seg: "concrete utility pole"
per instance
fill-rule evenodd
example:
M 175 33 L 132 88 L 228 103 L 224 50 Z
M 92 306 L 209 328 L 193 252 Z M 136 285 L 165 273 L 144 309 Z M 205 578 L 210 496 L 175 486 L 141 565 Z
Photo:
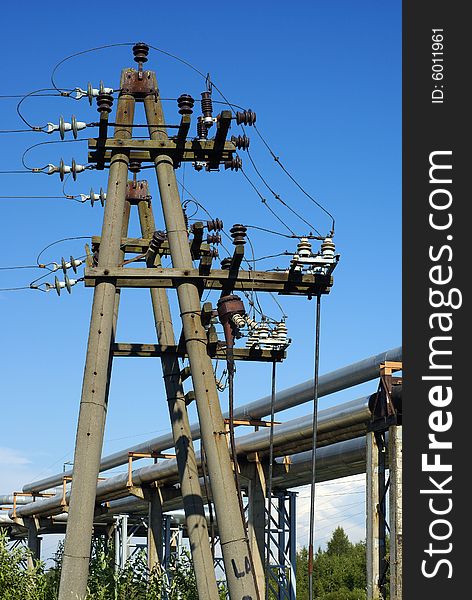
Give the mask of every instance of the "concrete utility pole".
M 311 296 L 329 293 L 332 283 L 331 274 L 338 259 L 330 238 L 325 238 L 323 252 L 309 259 L 320 264 L 321 271 L 303 273 L 303 263 L 292 260 L 289 272 L 244 271 L 240 268 L 244 252 L 245 226 L 236 224 L 231 230 L 235 250 L 228 269 L 211 269 L 214 252 L 208 245 L 220 236 L 208 236 L 205 250 L 202 241 L 203 224 L 195 224 L 191 241 L 179 196 L 174 170 L 184 161 L 192 162 L 196 169 L 218 170 L 221 164 L 236 171 L 242 164 L 235 151 L 248 148 L 249 141 L 244 135 L 226 140 L 232 120 L 250 125 L 255 123 L 256 115 L 249 109 L 235 115 L 226 109 L 213 119 L 210 90 L 202 94 L 202 116 L 197 121 L 197 138 L 187 140 L 194 99 L 184 93 L 177 101 L 182 118 L 176 136 L 168 138 L 155 73 L 142 70 L 150 47 L 139 42 L 132 49 L 139 68 L 122 71 L 114 137 L 108 139 L 108 116 L 114 98 L 102 89 L 97 99 L 100 118 L 98 138 L 89 140 L 89 162 L 95 162 L 98 171 L 110 166 L 102 235 L 95 249 L 99 248 L 98 264 L 89 256 L 84 281 L 95 288 L 79 417 L 59 600 L 83 600 L 86 590 L 97 485 L 113 355 L 120 355 L 120 347 L 129 346 L 126 356 L 140 356 L 129 344 L 114 344 L 121 287 L 150 287 L 158 343 L 154 351 L 161 358 L 178 468 L 199 596 L 206 600 L 217 600 L 218 592 L 204 509 L 178 357 L 188 357 L 215 508 L 229 594 L 232 600 L 258 600 L 264 588 L 261 558 L 262 529 L 259 523 L 252 546 L 257 547 L 259 559 L 254 565 L 239 503 L 238 492 L 227 442 L 227 427 L 221 411 L 212 360 L 221 350 L 216 334 L 209 328 L 208 337 L 202 317 L 201 294 L 204 289 L 221 289 L 226 296 L 239 301 L 238 309 L 219 311 L 226 317 L 226 345 L 228 350 L 232 331 L 231 318 L 245 314 L 244 303 L 236 296 L 228 296 L 232 290 L 254 290 Z M 132 480 L 126 491 L 148 500 L 150 506 L 149 565 L 161 564 L 162 498 L 157 488 L 143 486 L 134 488 Z M 278 362 L 285 358 L 286 334 L 280 322 L 269 348 L 259 345 L 230 350 L 234 359 Z M 142 162 L 154 162 L 166 230 L 162 236 L 157 235 L 146 182 L 135 180 Z M 131 139 L 135 102 L 143 102 L 151 140 Z M 166 288 L 176 288 L 183 328 L 181 339 L 176 343 Z M 129 241 L 127 234 L 131 204 L 137 205 L 143 239 Z M 138 246 L 140 254 L 130 261 L 146 257 L 147 269 L 125 267 L 125 252 L 135 253 Z M 253 524 L 262 509 L 265 485 L 262 477 L 257 483 L 259 498 L 251 508 Z M 173 266 L 163 270 L 160 260 L 160 253 L 171 255 Z M 224 224 L 218 219 L 207 222 L 207 229 L 221 230 Z M 216 124 L 215 139 L 208 139 L 209 124 Z M 193 257 L 200 257 L 199 269 L 193 267 Z M 128 170 L 135 174 L 133 181 L 128 182 Z M 212 307 L 203 314 L 211 319 Z M 138 185 L 146 187 L 147 193 L 137 190 Z
M 192 282 L 181 282 L 176 285 L 183 326 L 183 333 L 190 365 L 203 441 L 207 458 L 210 479 L 215 507 L 229 593 L 232 600 L 255 600 L 258 596 L 255 574 L 251 566 L 250 550 L 239 508 L 238 497 L 226 437 L 226 431 L 218 396 L 211 359 L 206 351 L 207 335 L 201 320 L 201 306 L 198 286 Z M 188 239 L 188 234 L 180 201 L 172 158 L 161 153 L 154 160 L 173 267 L 179 269 L 193 269 Z M 148 94 L 144 100 L 145 110 L 152 140 L 167 140 L 167 135 L 162 127 L 165 123 L 160 98 L 155 94 Z
M 390 476 L 389 503 L 390 517 L 389 521 L 390 525 L 390 600 L 402 600 L 402 486 L 402 425 L 397 425 L 389 427 L 389 468 Z
M 59 600 L 82 600 L 86 593 L 96 492 L 106 415 L 110 368 L 110 350 L 114 324 L 116 285 L 110 281 L 101 281 L 95 287 L 76 440 L 72 484 L 59 594 Z M 106 202 L 102 232 L 102 245 L 97 263 L 104 268 L 118 266 L 120 262 L 120 250 L 129 160 L 129 151 L 117 149 L 113 152 L 110 163 Z M 114 139 L 131 139 L 135 101 L 133 96 L 122 90 L 119 97 L 116 118 L 120 126 L 115 128 Z M 124 89 L 125 75 L 123 71 L 120 88 Z
M 198 469 L 192 441 L 186 403 L 177 355 L 163 355 L 161 361 L 179 472 L 186 522 L 196 579 L 199 598 L 218 600 L 219 597 L 202 496 L 199 482 Z M 170 346 L 175 344 L 175 339 L 169 302 L 166 289 L 151 289 L 150 293 L 157 335 L 160 344 Z M 139 201 L 138 207 L 141 230 L 143 238 L 151 238 L 156 229 L 152 209 L 147 200 Z M 160 258 L 158 254 L 152 264 L 160 267 Z

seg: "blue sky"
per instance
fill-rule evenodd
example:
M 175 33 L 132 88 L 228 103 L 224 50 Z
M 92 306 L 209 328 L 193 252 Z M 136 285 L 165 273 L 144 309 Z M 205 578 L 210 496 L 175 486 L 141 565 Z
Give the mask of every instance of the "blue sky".
M 336 244 L 341 256 L 332 293 L 322 301 L 321 373 L 401 344 L 401 2 L 318 1 L 290 3 L 264 1 L 247 6 L 209 2 L 202 6 L 192 3 L 150 3 L 128 14 L 127 3 L 119 1 L 108 7 L 86 3 L 70 13 L 54 1 L 45 9 L 33 2 L 3 7 L 5 27 L 0 44 L 7 76 L 2 79 L 0 95 L 19 94 L 50 86 L 50 71 L 63 57 L 95 46 L 143 40 L 189 61 L 212 78 L 232 102 L 256 110 L 258 127 L 289 171 L 336 216 Z M 30 291 L 0 292 L 2 433 L 0 444 L 0 493 L 6 493 L 30 480 L 56 472 L 72 457 L 87 337 L 92 291 L 77 285 L 70 296 Z M 0 199 L 3 244 L 0 266 L 31 265 L 42 248 L 64 237 L 99 235 L 103 209 L 60 199 Z M 106 454 L 169 430 L 159 365 L 153 360 L 116 359 L 114 367 L 105 440 Z M 196 173 L 189 165 L 176 174 L 213 215 L 222 218 L 228 228 L 237 221 L 281 231 L 281 226 L 265 208 L 239 172 Z M 314 303 L 298 297 L 282 300 L 292 343 L 287 361 L 277 370 L 280 390 L 312 377 Z M 133 65 L 129 46 L 82 55 L 65 63 L 55 74 L 58 87 L 85 87 L 88 81 L 118 87 L 120 68 Z M 329 231 L 329 221 L 282 173 L 250 128 L 252 157 L 273 188 L 322 232 Z M 145 291 L 126 291 L 122 297 L 118 334 L 119 341 L 155 342 L 149 296 Z M 162 96 L 174 98 L 184 92 L 198 98 L 205 84 L 193 71 L 159 53 L 151 52 L 148 67 L 156 70 Z M 97 120 L 98 113 L 86 103 L 52 96 L 23 102 L 23 114 L 34 126 L 57 121 L 60 114 L 88 122 Z M 57 176 L 0 174 L 2 195 L 60 195 L 62 186 Z M 237 405 L 270 393 L 270 367 L 246 364 L 237 367 Z M 1 170 L 21 169 L 21 153 L 32 144 L 59 138 L 36 133 L 23 133 L 0 136 Z M 48 144 L 32 150 L 26 159 L 32 167 L 72 159 L 86 163 L 86 142 Z M 251 239 L 258 257 L 295 248 L 293 241 L 251 230 Z M 106 186 L 106 172 L 87 172 L 67 184 L 66 193 L 76 194 Z M 247 173 L 287 225 L 304 234 L 307 227 L 273 200 L 245 159 Z M 46 262 L 83 254 L 84 240 L 74 240 L 52 246 L 41 258 Z M 0 271 L 0 288 L 26 285 L 43 271 L 26 270 Z M 17 100 L 0 98 L 0 129 L 23 129 L 15 110 Z M 373 391 L 374 383 L 321 400 L 321 407 Z M 281 314 L 271 298 L 260 298 L 265 312 L 274 317 Z M 168 122 L 178 122 L 176 102 L 165 102 Z M 310 412 L 308 405 L 284 414 L 284 419 Z M 288 261 L 264 261 L 264 268 L 287 265 Z M 155 199 L 156 221 L 161 224 L 157 196 Z M 137 234 L 136 218 L 131 222 L 131 235 Z M 146 172 L 155 192 L 155 178 Z M 135 122 L 144 122 L 140 109 Z

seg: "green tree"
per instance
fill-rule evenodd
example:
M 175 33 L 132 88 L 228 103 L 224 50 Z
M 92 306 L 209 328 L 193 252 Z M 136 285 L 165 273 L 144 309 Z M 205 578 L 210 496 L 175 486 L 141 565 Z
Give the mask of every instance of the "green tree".
M 338 527 L 333 533 L 327 545 L 326 551 L 318 550 L 314 560 L 314 592 L 316 600 L 366 600 L 366 563 L 365 542 L 352 544 L 342 528 Z M 308 600 L 308 552 L 306 548 L 302 548 L 297 554 L 297 600 Z
M 334 531 L 330 540 L 328 541 L 327 546 L 326 554 L 329 556 L 339 556 L 348 555 L 352 549 L 352 545 L 348 537 L 343 528 L 338 526 Z

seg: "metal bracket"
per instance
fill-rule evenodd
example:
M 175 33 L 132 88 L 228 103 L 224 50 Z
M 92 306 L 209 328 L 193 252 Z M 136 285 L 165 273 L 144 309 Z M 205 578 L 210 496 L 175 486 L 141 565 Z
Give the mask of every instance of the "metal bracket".
M 121 87 L 122 92 L 124 93 L 133 95 L 137 100 L 139 100 L 150 94 L 158 95 L 158 91 L 155 78 L 153 72 L 148 70 L 144 71 L 137 71 L 133 69 L 129 69 L 124 72 Z
M 380 365 L 380 379 L 377 392 L 370 397 L 369 405 L 372 415 L 372 419 L 368 426 L 368 431 L 377 432 L 385 431 L 391 426 L 396 425 L 400 425 L 402 421 L 402 414 L 401 393 L 397 393 L 402 382 L 402 378 L 392 376 L 393 372 L 402 370 L 402 362 L 386 361 Z
M 131 180 L 127 182 L 126 199 L 130 204 L 135 205 L 142 201 L 147 201 L 149 205 L 151 198 L 148 183 L 146 180 L 134 181 Z
M 33 502 L 38 498 L 45 498 L 55 496 L 55 493 L 46 493 L 34 492 L 30 493 L 26 492 L 13 492 L 13 508 L 12 519 L 17 519 L 16 511 L 17 507 L 17 497 L 22 496 L 33 497 Z M 10 508 L 7 509 L 10 510 Z
M 270 427 L 271 423 L 267 421 L 258 419 L 233 419 L 233 426 L 243 426 L 264 427 Z M 230 424 L 231 420 L 228 418 L 224 419 L 225 424 Z M 274 422 L 274 425 L 279 424 L 282 422 Z
M 128 468 L 127 481 L 126 485 L 128 489 L 135 487 L 133 483 L 132 472 L 132 463 L 134 458 L 153 458 L 156 464 L 158 458 L 162 458 L 166 459 L 175 458 L 175 454 L 162 453 L 158 452 L 145 453 L 133 452 L 128 452 Z

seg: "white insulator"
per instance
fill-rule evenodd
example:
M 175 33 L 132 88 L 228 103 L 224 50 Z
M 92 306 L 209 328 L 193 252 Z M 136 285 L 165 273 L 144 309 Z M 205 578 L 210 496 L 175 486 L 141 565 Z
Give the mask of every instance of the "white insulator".
M 47 164 L 47 174 L 50 175 L 57 173 L 59 173 L 61 181 L 63 181 L 66 174 L 72 174 L 74 181 L 78 173 L 85 171 L 87 167 L 84 165 L 77 164 L 73 158 L 72 162 L 72 166 L 65 165 L 62 158 L 58 166 L 51 164 Z
M 293 256 L 290 262 L 290 263 L 295 270 L 301 270 L 301 266 L 298 263 L 300 259 L 300 257 L 298 253 L 296 252 Z
M 79 280 L 74 279 L 70 279 L 66 274 L 63 281 L 59 281 L 57 277 L 55 277 L 54 284 L 46 283 L 45 286 L 48 292 L 55 288 L 56 293 L 60 296 L 61 290 L 65 288 L 70 295 L 72 287 L 77 284 Z
M 288 332 L 287 327 L 284 321 L 280 321 L 282 322 L 277 323 L 276 327 L 273 331 L 272 337 L 278 340 L 282 343 L 286 342 L 288 338 Z
M 84 129 L 87 127 L 87 123 L 79 121 L 78 122 L 73 115 L 70 123 L 64 121 L 63 117 L 61 116 L 58 124 L 50 123 L 47 124 L 46 133 L 50 134 L 54 132 L 59 131 L 62 140 L 64 139 L 65 133 L 69 131 L 73 131 L 74 138 L 77 138 L 77 132 Z
M 296 254 L 298 254 L 298 257 L 302 259 L 310 258 L 312 255 L 312 248 L 311 244 L 308 239 L 309 238 L 303 237 L 300 240 L 299 244 L 297 246 L 297 250 Z M 295 259 L 295 254 L 294 257 Z
M 256 323 L 256 326 L 251 329 L 246 342 L 246 347 L 249 348 L 259 344 L 259 325 L 260 324 Z
M 74 257 L 70 255 L 70 259 L 71 260 L 67 261 L 63 258 L 61 260 L 61 268 L 65 274 L 67 270 L 72 269 L 76 274 L 77 270 L 77 267 L 83 264 L 84 261 L 79 259 L 74 259 Z
M 80 195 L 82 202 L 85 202 L 90 201 L 92 206 L 93 207 L 95 203 L 96 202 L 100 201 L 101 205 L 104 206 L 106 199 L 107 194 L 101 187 L 99 194 L 95 193 L 94 193 L 93 189 L 91 189 L 89 194 L 80 194 Z
M 246 322 L 243 316 L 239 314 L 235 314 L 232 316 L 232 320 L 236 327 L 241 328 L 245 327 L 246 323 Z
M 92 105 L 93 98 L 97 97 L 101 93 L 112 94 L 115 90 L 112 88 L 103 87 L 103 84 L 101 84 L 100 88 L 93 88 L 91 83 L 89 82 L 87 86 L 87 90 L 84 90 L 79 87 L 75 87 L 75 99 L 78 100 L 82 99 L 83 97 L 87 97 Z
M 84 261 L 80 259 L 72 259 L 70 262 L 66 263 L 67 268 L 72 268 L 80 266 L 84 263 Z
M 264 342 L 265 339 L 269 338 L 270 334 L 270 328 L 267 322 L 263 321 L 259 324 L 258 331 L 258 336 L 261 343 L 265 343 Z
M 334 259 L 335 255 L 335 245 L 331 238 L 330 237 L 326 237 L 321 245 L 321 251 L 323 258 L 328 259 Z
M 259 339 L 258 335 L 250 334 L 247 339 L 246 342 L 246 347 L 249 348 L 253 347 L 253 346 L 258 344 L 259 340 Z
M 252 319 L 249 315 L 245 315 L 245 317 L 244 317 L 248 327 L 251 329 L 255 329 L 257 328 L 259 324 L 256 320 Z

